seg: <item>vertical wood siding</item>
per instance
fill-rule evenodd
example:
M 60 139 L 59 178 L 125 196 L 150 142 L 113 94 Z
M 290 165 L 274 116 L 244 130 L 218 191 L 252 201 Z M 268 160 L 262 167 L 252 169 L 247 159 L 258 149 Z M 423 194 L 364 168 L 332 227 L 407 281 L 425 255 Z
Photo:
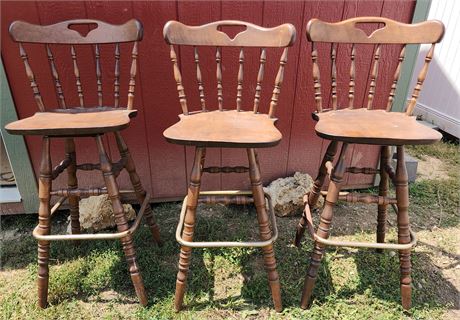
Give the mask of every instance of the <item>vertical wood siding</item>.
M 430 70 L 424 83 L 424 87 L 430 89 L 421 91 L 414 114 L 423 116 L 424 120 L 435 123 L 441 129 L 459 138 L 460 134 L 460 60 L 458 57 L 460 50 L 460 41 L 457 39 L 460 32 L 460 24 L 459 20 L 460 12 L 460 2 L 453 0 L 446 0 L 442 1 L 432 1 L 428 17 L 428 19 L 437 19 L 442 21 L 445 25 L 446 29 L 444 37 L 441 43 L 436 46 L 434 57 L 430 65 Z M 416 63 L 409 92 L 408 99 L 412 93 L 411 90 L 416 83 L 418 73 L 424 63 L 425 56 L 431 45 L 421 45 L 419 54 Z
M 297 30 L 297 41 L 290 50 L 277 113 L 279 120 L 277 125 L 284 137 L 278 147 L 260 150 L 260 159 L 264 183 L 300 170 L 314 176 L 327 144 L 315 135 L 311 113 L 314 109 L 313 90 L 311 71 L 310 46 L 305 37 L 306 24 L 313 16 L 330 22 L 357 16 L 370 15 L 383 16 L 405 22 L 410 22 L 415 4 L 415 0 L 387 1 L 268 1 L 144 1 L 104 2 L 100 1 L 72 2 L 1 2 L 1 53 L 19 117 L 30 116 L 37 111 L 16 45 L 8 36 L 8 25 L 18 19 L 33 23 L 48 24 L 71 18 L 92 18 L 119 24 L 133 18 L 141 20 L 144 26 L 144 38 L 139 47 L 139 72 L 137 78 L 135 105 L 140 112 L 124 134 L 134 157 L 143 183 L 156 199 L 180 197 L 186 193 L 187 177 L 193 154 L 191 148 L 166 143 L 162 135 L 163 130 L 178 120 L 180 110 L 167 46 L 162 38 L 162 29 L 165 22 L 171 19 L 194 25 L 221 19 L 238 19 L 269 27 L 288 22 L 294 24 Z M 52 107 L 58 106 L 44 48 L 29 51 L 30 60 L 46 103 Z M 238 61 L 238 50 L 223 50 L 223 66 L 224 108 L 235 108 Z M 186 92 L 191 110 L 200 108 L 192 48 L 182 48 L 178 52 Z M 382 52 L 382 59 L 374 105 L 384 109 L 398 53 L 397 47 Z M 208 105 L 214 109 L 217 103 L 215 73 L 215 51 L 204 47 L 199 53 Z M 97 103 L 95 65 L 94 56 L 88 47 L 80 49 L 82 79 L 86 91 L 85 100 Z M 243 108 L 251 110 L 256 81 L 259 51 L 247 50 L 245 57 L 245 80 L 243 94 Z M 365 102 L 373 47 L 363 47 L 357 54 L 356 101 Z M 74 79 L 69 62 L 69 52 L 56 50 L 57 67 L 62 75 L 62 83 L 69 105 L 78 103 Z M 226 149 L 210 149 L 207 154 L 207 165 L 241 165 L 247 162 L 244 150 Z M 232 174 L 224 176 L 214 175 L 204 178 L 203 189 L 239 189 L 248 185 L 247 175 Z M 339 104 L 346 101 L 350 55 L 348 46 L 339 45 L 337 55 Z M 261 110 L 266 112 L 281 52 L 268 52 L 265 77 L 262 91 Z M 320 45 L 320 67 L 325 107 L 330 103 L 330 63 L 328 58 L 330 45 Z M 112 91 L 114 75 L 114 48 L 106 48 L 101 53 L 103 86 L 108 93 Z M 363 146 L 355 146 L 348 162 L 353 165 L 377 165 L 377 151 Z M 97 161 L 96 149 L 90 137 L 77 142 L 78 162 Z M 39 137 L 26 137 L 27 146 L 36 173 L 38 173 L 41 143 Z M 373 176 L 355 175 L 346 179 L 348 187 L 368 186 L 372 184 Z M 121 105 L 126 102 L 128 63 L 122 63 L 121 101 Z M 92 173 L 82 172 L 79 181 L 87 185 L 103 181 Z M 52 150 L 55 162 L 63 157 L 62 142 L 55 142 Z M 112 157 L 117 158 L 113 140 L 110 136 L 106 141 Z M 121 57 L 129 57 L 129 48 L 121 45 Z M 122 174 L 121 187 L 127 187 L 129 179 Z

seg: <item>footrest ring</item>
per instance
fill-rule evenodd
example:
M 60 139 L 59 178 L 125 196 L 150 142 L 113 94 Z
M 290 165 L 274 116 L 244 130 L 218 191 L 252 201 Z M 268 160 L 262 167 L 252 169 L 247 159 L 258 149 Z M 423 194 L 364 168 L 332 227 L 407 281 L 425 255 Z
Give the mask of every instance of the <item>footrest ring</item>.
M 311 212 L 308 203 L 307 203 L 303 212 L 304 216 L 310 236 L 313 240 L 322 244 L 330 246 L 346 247 L 367 248 L 383 249 L 398 250 L 404 250 L 411 249 L 416 246 L 417 241 L 416 234 L 409 228 L 410 237 L 411 241 L 405 244 L 385 243 L 366 242 L 344 241 L 339 240 L 327 239 L 321 237 L 316 234 L 315 231 L 312 220 Z M 395 205 L 393 205 L 394 210 L 397 212 L 397 209 Z
M 33 235 L 37 240 L 42 241 L 84 240 L 92 240 L 115 239 L 119 239 L 127 236 L 135 232 L 139 226 L 143 216 L 146 208 L 149 203 L 150 198 L 150 194 L 147 193 L 145 198 L 139 211 L 133 224 L 129 229 L 122 232 L 110 233 L 83 234 L 75 234 L 53 235 L 42 235 L 38 233 L 39 225 L 37 225 L 33 231 Z M 61 197 L 51 210 L 50 219 L 52 214 L 56 211 L 66 198 L 67 197 Z M 123 191 L 122 193 L 129 193 L 132 191 Z
M 273 233 L 270 239 L 263 241 L 256 241 L 236 242 L 236 241 L 194 242 L 184 240 L 181 236 L 185 218 L 188 196 L 185 197 L 183 202 L 179 220 L 176 230 L 176 241 L 183 246 L 194 248 L 205 248 L 228 247 L 265 247 L 273 243 L 278 237 L 278 232 L 275 215 L 270 196 L 265 193 L 264 195 L 268 205 L 268 211 L 271 222 L 272 230 Z M 253 194 L 249 191 L 237 191 L 216 191 L 200 192 L 200 195 L 204 196 L 215 195 L 239 196 L 243 195 L 248 196 Z

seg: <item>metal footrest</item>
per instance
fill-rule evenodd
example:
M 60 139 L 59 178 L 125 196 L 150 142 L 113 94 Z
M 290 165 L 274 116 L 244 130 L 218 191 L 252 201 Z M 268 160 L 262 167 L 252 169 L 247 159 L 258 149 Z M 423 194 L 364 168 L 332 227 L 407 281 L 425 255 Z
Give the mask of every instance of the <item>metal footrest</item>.
M 195 248 L 235 247 L 264 247 L 273 243 L 278 237 L 278 232 L 275 215 L 270 196 L 265 193 L 265 198 L 268 205 L 268 211 L 272 228 L 272 236 L 269 240 L 261 241 L 256 241 L 238 242 L 234 241 L 196 242 L 192 242 L 182 239 L 182 231 L 184 223 L 187 205 L 187 200 L 188 196 L 185 197 L 183 203 L 178 224 L 176 230 L 176 239 L 178 243 L 184 246 Z M 252 192 L 248 191 L 209 191 L 207 192 L 200 192 L 200 196 L 206 197 L 227 196 L 239 197 L 252 195 Z
M 38 233 L 39 225 L 37 225 L 33 231 L 33 235 L 37 240 L 46 241 L 81 240 L 92 240 L 115 239 L 119 239 L 133 234 L 137 229 L 144 214 L 146 208 L 149 203 L 150 198 L 150 194 L 147 193 L 145 198 L 138 213 L 134 222 L 131 227 L 127 230 L 122 232 L 110 233 L 83 234 L 76 234 L 54 235 L 42 235 Z M 50 215 L 50 219 L 55 211 L 60 207 L 67 198 L 68 197 L 61 197 L 55 205 L 51 209 Z M 119 192 L 124 194 L 129 193 L 133 193 L 135 191 L 125 190 Z
M 313 223 L 310 209 L 308 203 L 306 203 L 304 211 L 304 215 L 307 225 L 308 232 L 311 238 L 315 241 L 325 245 L 332 246 L 346 247 L 369 248 L 381 249 L 400 250 L 405 250 L 413 248 L 417 244 L 417 239 L 415 234 L 409 227 L 409 231 L 411 240 L 409 243 L 405 244 L 382 243 L 366 242 L 342 241 L 338 240 L 326 239 L 319 236 L 315 233 L 314 227 Z M 392 206 L 397 214 L 397 209 L 395 205 Z

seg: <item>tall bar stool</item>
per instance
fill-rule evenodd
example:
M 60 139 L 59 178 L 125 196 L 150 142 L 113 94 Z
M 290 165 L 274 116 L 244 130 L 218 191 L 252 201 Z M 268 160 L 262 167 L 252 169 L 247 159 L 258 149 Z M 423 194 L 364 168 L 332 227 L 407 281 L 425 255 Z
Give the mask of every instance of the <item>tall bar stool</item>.
M 175 238 L 181 245 L 175 295 L 175 308 L 178 312 L 182 307 L 192 248 L 217 247 L 262 247 L 264 254 L 264 260 L 275 309 L 280 312 L 282 308 L 279 280 L 273 248 L 273 242 L 278 238 L 273 209 L 268 195 L 264 195 L 256 149 L 275 146 L 280 142 L 282 136 L 275 126 L 275 114 L 289 48 L 295 42 L 295 28 L 288 23 L 272 28 L 263 28 L 247 22 L 227 20 L 214 22 L 200 26 L 187 26 L 176 21 L 169 21 L 164 28 L 164 38 L 170 46 L 170 56 L 173 64 L 174 74 L 182 112 L 179 122 L 168 128 L 163 133 L 168 142 L 184 145 L 195 146 L 195 156 L 190 178 L 188 193 L 184 200 Z M 260 235 L 260 241 L 254 242 L 193 242 L 197 204 L 201 203 L 254 204 L 257 210 Z M 199 112 L 189 112 L 174 45 L 186 45 L 194 47 L 194 56 L 190 57 L 195 64 L 201 108 Z M 253 191 L 229 191 L 199 192 L 202 173 L 230 173 L 232 172 L 244 173 L 248 171 Z M 236 101 L 227 102 L 232 105 L 236 104 L 236 109 L 230 110 L 224 108 L 222 80 L 222 47 L 239 47 L 239 58 L 236 94 Z M 205 100 L 204 88 L 200 66 L 198 46 L 216 46 L 217 110 L 211 110 Z M 266 58 L 266 49 L 271 47 L 284 48 L 281 58 L 268 114 L 259 113 L 259 105 Z M 244 50 L 247 46 L 260 48 L 260 63 L 255 90 L 255 97 L 249 111 L 244 111 L 242 98 L 243 82 Z M 235 167 L 204 167 L 206 149 L 215 147 L 236 148 L 246 148 L 250 167 L 239 166 Z M 228 26 L 247 28 L 232 39 L 218 28 Z M 270 207 L 267 214 L 266 201 Z
M 129 126 L 130 119 L 138 113 L 133 107 L 138 48 L 138 43 L 142 38 L 143 31 L 142 24 L 136 20 L 131 20 L 122 25 L 112 25 L 101 21 L 84 19 L 65 21 L 48 26 L 35 25 L 20 21 L 13 22 L 10 27 L 10 34 L 15 42 L 19 43 L 20 53 L 39 111 L 30 117 L 10 123 L 5 127 L 10 134 L 43 136 L 43 141 L 39 180 L 39 223 L 32 233 L 38 241 L 38 305 L 43 308 L 48 305 L 49 254 L 50 242 L 57 240 L 73 240 L 77 242 L 81 240 L 120 239 L 125 253 L 132 281 L 141 304 L 146 305 L 148 301 L 139 269 L 133 244 L 133 235 L 144 216 L 155 241 L 161 245 L 159 230 L 149 203 L 150 196 L 142 186 L 133 160 L 120 132 Z M 107 194 L 111 200 L 118 233 L 81 234 L 79 219 L 79 198 L 92 196 Z M 33 72 L 23 43 L 44 44 L 54 84 L 59 108 L 47 111 Z M 61 82 L 52 49 L 65 44 L 68 48 L 68 53 L 71 58 L 78 96 L 79 106 L 70 106 L 66 103 Z M 95 70 L 97 82 L 93 84 L 97 91 L 97 103 L 89 104 L 85 102 L 77 54 L 77 45 L 89 45 L 94 52 Z M 114 88 L 113 99 L 103 98 L 101 60 L 101 47 L 105 44 L 114 44 Z M 120 106 L 120 43 L 133 43 L 129 79 L 127 106 Z M 67 198 L 69 203 L 71 219 L 71 235 L 50 235 L 50 223 L 52 215 Z M 100 163 L 77 164 L 74 138 L 95 137 Z M 104 187 L 79 188 L 77 178 L 77 170 L 100 170 L 105 183 Z M 135 193 L 141 207 L 133 224 L 129 226 L 121 201 L 121 193 Z M 53 170 L 50 152 L 50 144 L 52 138 L 65 138 L 65 158 Z M 106 152 L 103 142 L 103 135 L 113 132 L 121 158 L 118 162 L 112 162 Z M 134 191 L 120 191 L 116 179 L 124 168 L 128 172 Z M 52 190 L 52 181 L 66 170 L 68 188 Z M 72 26 L 87 28 L 91 25 L 97 26 L 84 36 L 72 28 Z M 51 208 L 50 201 L 52 196 L 60 196 L 55 205 Z M 109 105 L 102 101 L 111 100 Z
M 398 250 L 400 262 L 400 283 L 403 308 L 409 309 L 411 305 L 411 250 L 416 244 L 415 234 L 410 230 L 408 210 L 409 200 L 408 181 L 404 157 L 404 145 L 429 144 L 439 141 L 442 137 L 440 133 L 417 122 L 415 117 L 411 116 L 428 70 L 429 63 L 432 59 L 435 45 L 443 38 L 444 26 L 440 21 L 429 21 L 411 25 L 380 17 L 358 17 L 335 23 L 328 23 L 315 19 L 310 20 L 307 26 L 307 38 L 312 44 L 313 73 L 316 108 L 313 118 L 318 122 L 315 128 L 317 135 L 330 141 L 311 192 L 304 197 L 305 210 L 297 228 L 295 243 L 298 247 L 306 228 L 315 242 L 301 300 L 301 307 L 306 309 L 310 300 L 319 268 L 326 246 L 357 247 Z M 329 231 L 333 216 L 333 207 L 338 200 L 378 205 L 377 228 L 377 243 L 349 242 L 328 239 Z M 399 78 L 407 44 L 419 44 L 422 43 L 432 44 L 426 55 L 425 62 L 420 72 L 411 98 L 404 113 L 391 112 L 394 102 L 396 86 Z M 380 56 L 383 45 L 398 45 L 401 50 L 386 104 L 377 106 L 373 111 Z M 358 53 L 356 44 L 374 44 L 373 61 L 369 77 L 367 106 L 355 105 L 355 58 Z M 368 168 L 346 167 L 345 160 L 350 143 L 380 146 L 380 169 Z M 353 174 L 380 174 L 379 195 L 366 195 L 340 192 L 343 177 L 345 172 Z M 345 98 L 341 106 L 337 93 L 337 69 L 336 65 L 337 43 L 351 43 L 351 52 L 350 79 L 348 89 L 348 102 Z M 331 43 L 331 107 L 324 109 L 318 62 L 320 55 L 317 48 L 317 42 Z M 397 215 L 398 244 L 385 243 L 387 205 L 392 205 Z M 322 210 L 319 225 L 315 233 L 310 210 L 316 204 L 321 193 L 325 198 L 325 204 Z M 382 25 L 368 36 L 357 24 L 372 23 Z M 396 172 L 391 165 L 391 146 L 396 146 L 397 154 Z M 396 199 L 388 196 L 388 181 L 392 181 L 396 190 Z M 327 192 L 320 191 L 327 175 L 330 179 Z M 332 164 L 340 142 L 342 143 L 340 154 L 335 165 Z

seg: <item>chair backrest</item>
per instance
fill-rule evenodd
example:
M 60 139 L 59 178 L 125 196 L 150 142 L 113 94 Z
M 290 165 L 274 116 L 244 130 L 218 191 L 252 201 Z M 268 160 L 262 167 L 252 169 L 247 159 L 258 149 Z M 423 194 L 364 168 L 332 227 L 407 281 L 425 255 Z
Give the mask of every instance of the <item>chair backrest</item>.
M 259 112 L 259 107 L 267 53 L 267 48 L 284 48 L 281 58 L 270 103 L 269 116 L 274 118 L 284 74 L 284 69 L 287 62 L 288 47 L 292 46 L 295 40 L 296 32 L 294 26 L 290 24 L 285 24 L 271 28 L 264 28 L 247 22 L 231 20 L 222 20 L 199 26 L 188 26 L 176 21 L 168 21 L 164 27 L 163 34 L 166 41 L 170 46 L 170 57 L 173 64 L 174 76 L 176 83 L 183 114 L 187 116 L 189 112 L 184 88 L 182 82 L 182 76 L 178 64 L 174 45 L 194 46 L 194 60 L 196 67 L 196 74 L 201 107 L 202 112 L 207 110 L 198 51 L 198 46 L 208 46 L 217 47 L 215 56 L 216 64 L 217 102 L 219 111 L 224 110 L 223 88 L 222 81 L 222 47 L 239 47 L 239 64 L 236 91 L 236 110 L 241 111 L 243 107 L 242 97 L 243 85 L 243 68 L 245 60 L 244 48 L 251 47 L 260 48 L 260 62 L 256 83 L 252 110 L 256 113 Z M 231 38 L 219 29 L 226 26 L 242 27 L 247 28 Z
M 434 20 L 413 24 L 407 24 L 381 17 L 358 17 L 334 23 L 330 23 L 315 19 L 309 21 L 307 27 L 307 38 L 312 44 L 312 48 L 313 76 L 316 108 L 318 112 L 323 112 L 323 101 L 321 93 L 320 70 L 319 72 L 317 42 L 331 43 L 330 57 L 331 63 L 331 97 L 332 109 L 337 109 L 337 68 L 336 64 L 337 54 L 337 44 L 342 43 L 351 44 L 350 56 L 351 60 L 349 72 L 350 76 L 348 95 L 348 108 L 354 108 L 356 67 L 355 62 L 357 44 L 370 44 L 374 45 L 372 64 L 369 76 L 369 88 L 366 109 L 372 109 L 375 93 L 382 45 L 402 45 L 387 101 L 386 110 L 390 112 L 393 104 L 398 80 L 400 76 L 402 63 L 404 59 L 407 44 L 432 44 L 425 58 L 425 62 L 418 76 L 417 82 L 413 90 L 413 94 L 406 107 L 406 114 L 411 115 L 415 106 L 427 73 L 428 67 L 433 55 L 435 44 L 441 41 L 444 33 L 444 27 L 441 21 Z M 378 28 L 369 35 L 358 26 L 362 24 L 377 24 Z
M 94 54 L 96 81 L 94 85 L 97 91 L 98 106 L 104 106 L 101 63 L 101 46 L 105 44 L 115 44 L 114 55 L 115 62 L 114 71 L 114 79 L 113 106 L 118 108 L 120 103 L 120 43 L 133 43 L 131 55 L 131 62 L 128 91 L 127 108 L 132 110 L 134 100 L 135 80 L 137 69 L 138 41 L 142 40 L 143 28 L 140 21 L 133 19 L 121 25 L 113 25 L 98 20 L 84 19 L 64 21 L 50 25 L 36 25 L 21 21 L 15 21 L 10 25 L 9 32 L 13 40 L 19 43 L 20 55 L 24 63 L 26 73 L 33 91 L 34 97 L 40 111 L 45 111 L 45 106 L 25 49 L 22 43 L 44 44 L 55 88 L 57 100 L 60 108 L 65 109 L 69 107 L 66 103 L 64 92 L 52 50 L 52 46 L 59 45 L 66 45 L 70 47 L 69 52 L 72 62 L 72 66 L 80 107 L 86 107 L 84 96 L 83 86 L 80 76 L 80 67 L 78 63 L 76 46 L 81 45 L 90 45 Z M 85 35 L 74 29 L 78 28 L 90 31 Z M 90 30 L 92 26 L 96 27 Z

